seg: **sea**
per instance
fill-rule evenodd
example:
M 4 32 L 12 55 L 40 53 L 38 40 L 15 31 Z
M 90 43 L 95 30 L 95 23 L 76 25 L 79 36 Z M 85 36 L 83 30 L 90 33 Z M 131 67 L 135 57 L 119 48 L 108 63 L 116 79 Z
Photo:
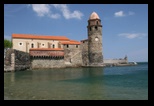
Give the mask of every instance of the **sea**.
M 148 100 L 148 62 L 138 62 L 137 61 L 138 65 L 134 66 L 113 67 L 89 68 L 72 68 L 50 69 L 46 69 L 32 70 L 12 72 L 8 72 L 4 73 L 4 100 Z

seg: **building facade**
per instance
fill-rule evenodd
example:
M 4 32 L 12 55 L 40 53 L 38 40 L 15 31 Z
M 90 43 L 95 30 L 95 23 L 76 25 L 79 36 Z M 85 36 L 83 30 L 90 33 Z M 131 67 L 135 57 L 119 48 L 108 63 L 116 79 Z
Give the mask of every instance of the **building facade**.
M 40 35 L 24 34 L 12 34 L 13 49 L 16 49 L 21 51 L 28 52 L 29 54 L 30 49 L 35 48 L 39 48 L 37 49 L 42 48 L 62 48 L 63 50 L 64 46 L 65 46 L 69 48 L 69 45 L 75 45 L 73 46 L 78 47 L 80 44 L 80 42 L 74 40 L 70 40 L 70 39 L 64 36 L 48 36 Z
M 59 68 L 68 66 L 72 67 L 71 66 L 75 67 L 80 66 L 82 65 L 82 61 L 80 44 L 82 44 L 79 41 L 71 40 L 68 38 L 64 36 L 46 36 L 40 35 L 22 34 L 12 34 L 13 49 L 15 49 L 21 51 L 26 52 L 30 54 L 31 60 L 32 68 Z

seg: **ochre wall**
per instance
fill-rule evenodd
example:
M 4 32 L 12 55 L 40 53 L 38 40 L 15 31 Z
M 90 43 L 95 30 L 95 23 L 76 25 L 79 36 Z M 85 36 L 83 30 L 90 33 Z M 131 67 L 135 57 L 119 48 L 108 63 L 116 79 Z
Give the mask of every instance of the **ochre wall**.
M 58 48 L 63 46 L 58 46 L 59 41 L 57 40 L 46 40 L 32 39 L 20 39 L 14 38 L 12 39 L 13 45 L 13 49 L 15 49 L 26 52 L 29 52 L 29 50 L 31 47 L 32 42 L 34 44 L 34 48 L 52 48 L 52 47 L 51 43 L 52 44 L 56 45 L 53 47 Z M 23 43 L 23 45 L 19 45 L 19 43 Z M 50 44 L 51 45 L 48 44 L 49 42 Z M 44 45 L 45 46 L 42 45 L 43 43 Z M 41 44 L 38 44 L 39 43 Z

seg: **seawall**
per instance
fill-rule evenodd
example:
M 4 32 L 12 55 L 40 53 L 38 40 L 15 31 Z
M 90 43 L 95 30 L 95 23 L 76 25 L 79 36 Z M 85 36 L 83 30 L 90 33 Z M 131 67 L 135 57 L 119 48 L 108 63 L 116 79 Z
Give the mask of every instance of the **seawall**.
M 30 58 L 29 53 L 27 53 L 14 49 L 8 49 L 6 52 L 4 60 L 4 72 L 11 71 L 19 71 L 27 69 L 29 69 L 31 64 L 30 63 Z

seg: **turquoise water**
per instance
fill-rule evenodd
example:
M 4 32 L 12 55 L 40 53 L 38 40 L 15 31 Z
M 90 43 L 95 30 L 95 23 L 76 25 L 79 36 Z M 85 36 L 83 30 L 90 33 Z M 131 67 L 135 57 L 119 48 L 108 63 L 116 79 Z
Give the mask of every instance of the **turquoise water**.
M 95 68 L 67 68 L 61 69 L 39 70 L 35 70 L 23 71 L 12 73 L 4 73 L 4 100 L 59 100 L 148 100 L 148 63 L 138 63 L 138 65 L 136 66 L 115 67 Z

